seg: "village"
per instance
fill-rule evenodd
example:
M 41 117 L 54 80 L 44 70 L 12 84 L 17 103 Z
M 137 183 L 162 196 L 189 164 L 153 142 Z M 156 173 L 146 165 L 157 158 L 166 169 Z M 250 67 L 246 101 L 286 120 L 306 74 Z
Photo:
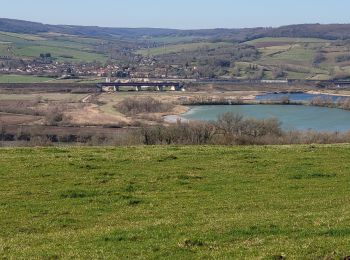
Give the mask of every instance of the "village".
M 105 77 L 128 78 L 157 78 L 161 79 L 168 78 L 176 80 L 182 78 L 199 78 L 195 74 L 196 68 L 190 68 L 183 65 L 181 63 L 167 64 L 155 58 L 145 57 L 139 55 L 130 62 L 126 63 L 122 61 L 114 60 L 110 60 L 104 63 L 97 61 L 90 62 L 82 61 L 77 62 L 65 61 L 58 61 L 53 58 L 49 52 L 44 54 L 40 54 L 40 57 L 31 59 L 25 59 L 8 56 L 0 56 L 0 75 L 26 75 L 43 76 L 58 79 L 77 79 L 80 77 Z

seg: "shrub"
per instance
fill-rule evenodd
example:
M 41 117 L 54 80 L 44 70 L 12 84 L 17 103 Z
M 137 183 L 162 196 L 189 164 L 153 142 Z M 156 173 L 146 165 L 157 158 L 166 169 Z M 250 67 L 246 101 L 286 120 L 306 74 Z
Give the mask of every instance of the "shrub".
M 212 143 L 213 136 L 215 135 L 216 130 L 214 125 L 210 123 L 202 122 L 193 122 L 183 123 L 179 121 L 175 124 L 171 125 L 167 127 L 163 126 L 149 127 L 143 128 L 141 132 L 143 139 L 143 143 L 147 145 L 166 144 L 208 144 Z
M 252 143 L 250 144 L 260 143 L 259 138 L 267 136 L 273 136 L 278 137 L 282 135 L 282 131 L 280 127 L 280 123 L 275 119 L 265 120 L 244 119 L 241 115 L 233 113 L 224 113 L 226 114 L 220 115 L 217 122 L 190 122 L 186 123 L 178 122 L 167 127 L 161 126 L 143 128 L 141 133 L 144 139 L 144 144 L 148 145 L 165 144 L 245 144 Z
M 64 114 L 64 109 L 58 107 L 54 107 L 50 109 L 49 109 L 45 116 L 45 117 L 47 124 L 54 126 L 56 126 L 62 124 L 69 123 L 67 122 L 71 119 L 69 117 Z
M 340 55 L 336 57 L 336 62 L 343 62 L 350 61 L 350 55 Z
M 342 98 L 338 100 L 336 104 L 337 107 L 342 109 L 349 110 L 350 110 L 350 98 Z
M 326 61 L 327 58 L 326 57 L 322 52 L 318 52 L 315 56 L 313 60 L 313 64 L 316 65 L 318 65 L 325 61 Z
M 143 97 L 141 98 L 127 98 L 125 99 L 115 106 L 114 106 L 117 110 L 126 115 L 135 115 L 145 113 L 158 113 L 167 112 L 173 109 L 174 106 L 172 104 L 163 102 L 158 100 L 151 97 Z
M 333 99 L 331 97 L 327 96 L 319 96 L 314 98 L 310 101 L 310 105 L 314 106 L 329 107 L 333 107 L 335 105 Z
M 224 138 L 220 143 L 223 144 L 255 144 L 259 143 L 258 139 L 262 137 L 270 136 L 278 137 L 282 135 L 281 123 L 275 119 L 262 120 L 250 119 L 244 119 L 242 115 L 229 112 L 219 116 L 216 126 L 217 130 L 223 134 Z
M 321 97 L 316 97 L 311 100 L 309 104 L 314 106 L 329 107 L 333 107 L 342 109 L 346 110 L 350 110 L 350 98 L 339 98 L 339 99 L 335 101 L 330 97 L 323 97 L 319 96 Z

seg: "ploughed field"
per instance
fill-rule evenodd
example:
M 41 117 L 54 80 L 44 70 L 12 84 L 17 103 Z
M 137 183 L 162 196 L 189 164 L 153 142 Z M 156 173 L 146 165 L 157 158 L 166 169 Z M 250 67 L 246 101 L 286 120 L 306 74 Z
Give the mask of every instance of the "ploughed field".
M 135 259 L 164 258 L 173 259 L 224 258 L 240 259 L 244 258 L 331 259 L 350 255 L 350 158 L 350 145 L 299 146 L 221 147 L 217 146 L 98 148 L 48 148 L 0 149 L 0 257 L 9 259 L 30 258 L 76 258 L 80 259 L 103 258 L 126 258 Z

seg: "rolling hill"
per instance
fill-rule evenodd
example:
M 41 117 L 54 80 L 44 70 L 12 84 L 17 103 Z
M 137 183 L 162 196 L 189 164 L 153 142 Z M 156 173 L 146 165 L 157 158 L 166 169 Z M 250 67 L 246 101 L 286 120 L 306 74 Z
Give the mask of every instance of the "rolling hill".
M 350 78 L 350 57 L 349 52 L 350 24 L 308 24 L 284 26 L 277 28 L 214 29 L 188 30 L 149 28 L 113 28 L 92 26 L 54 25 L 0 18 L 0 57 L 20 59 L 34 59 L 39 57 L 41 53 L 49 53 L 53 56 L 55 61 L 62 61 L 74 63 L 83 62 L 100 62 L 104 64 L 108 61 L 117 62 L 121 67 L 131 65 L 137 68 L 142 58 L 156 58 L 158 68 L 173 65 L 184 68 L 177 75 L 181 77 L 194 77 L 197 72 L 185 72 L 190 68 L 199 68 L 200 77 L 218 77 L 243 79 L 260 78 L 268 78 L 315 79 Z M 146 62 L 145 68 L 138 68 L 142 71 L 155 70 Z
M 276 28 L 266 27 L 235 29 L 226 29 L 222 28 L 214 29 L 188 30 L 153 28 L 118 28 L 91 26 L 61 25 L 51 25 L 12 19 L 0 18 L 0 31 L 20 33 L 35 34 L 52 32 L 56 33 L 76 35 L 90 37 L 124 37 L 129 38 L 147 36 L 151 37 L 178 36 L 186 36 L 210 38 L 230 38 L 234 40 L 239 40 L 244 41 L 258 38 L 267 37 L 312 37 L 331 40 L 344 39 L 350 39 L 350 24 L 305 24 L 284 26 Z

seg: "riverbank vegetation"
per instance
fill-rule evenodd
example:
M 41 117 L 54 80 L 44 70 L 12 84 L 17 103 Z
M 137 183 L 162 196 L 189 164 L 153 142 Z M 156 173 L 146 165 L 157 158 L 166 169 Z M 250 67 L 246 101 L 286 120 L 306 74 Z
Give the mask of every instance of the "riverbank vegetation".
M 333 108 L 337 108 L 346 110 L 350 110 L 350 98 L 339 98 L 336 100 L 335 100 L 330 96 L 322 96 L 318 97 L 315 97 L 315 98 L 311 100 L 309 104 L 313 106 L 328 107 Z
M 167 102 L 163 102 L 154 98 L 147 96 L 145 97 L 133 98 L 135 97 L 126 98 L 114 106 L 118 111 L 126 115 L 134 115 L 146 113 L 157 113 L 168 112 L 172 110 L 174 106 L 171 103 Z
M 316 96 L 309 101 L 305 100 L 291 100 L 288 94 L 284 95 L 286 96 L 282 96 L 278 99 L 263 99 L 259 100 L 255 99 L 244 99 L 240 97 L 229 98 L 225 97 L 215 98 L 208 96 L 201 96 L 193 97 L 182 102 L 181 104 L 187 106 L 215 105 L 250 105 L 254 104 L 265 105 L 304 105 L 324 107 L 344 109 L 345 110 L 350 110 L 350 97 L 339 97 L 335 99 L 334 96 L 328 95 L 322 95 Z
M 44 131 L 39 128 L 31 128 L 27 130 L 24 128 L 18 128 L 17 132 L 13 133 L 8 131 L 5 126 L 0 126 L 0 146 L 40 146 L 63 145 L 63 144 L 103 146 L 108 145 L 116 146 L 139 145 L 251 145 L 296 144 L 315 144 L 350 143 L 350 132 L 333 132 L 301 131 L 296 130 L 286 131 L 281 128 L 281 123 L 275 119 L 260 120 L 252 119 L 247 119 L 238 114 L 232 113 L 226 113 L 219 116 L 217 121 L 207 122 L 192 121 L 188 122 L 183 122 L 179 121 L 175 123 L 169 124 L 160 123 L 155 125 L 141 125 L 137 127 L 126 129 L 110 126 L 110 132 L 100 133 L 92 131 L 88 132 L 65 133 L 64 131 L 53 133 Z
M 219 116 L 218 120 L 214 122 L 180 122 L 166 126 L 155 126 L 142 129 L 142 139 L 144 144 L 150 145 L 189 144 L 234 145 L 267 145 L 308 144 L 316 144 L 350 143 L 350 132 L 319 132 L 311 130 L 305 131 L 292 130 L 288 131 L 283 130 L 279 121 L 275 119 L 261 120 L 251 119 L 247 119 L 238 114 L 230 113 L 226 113 Z

